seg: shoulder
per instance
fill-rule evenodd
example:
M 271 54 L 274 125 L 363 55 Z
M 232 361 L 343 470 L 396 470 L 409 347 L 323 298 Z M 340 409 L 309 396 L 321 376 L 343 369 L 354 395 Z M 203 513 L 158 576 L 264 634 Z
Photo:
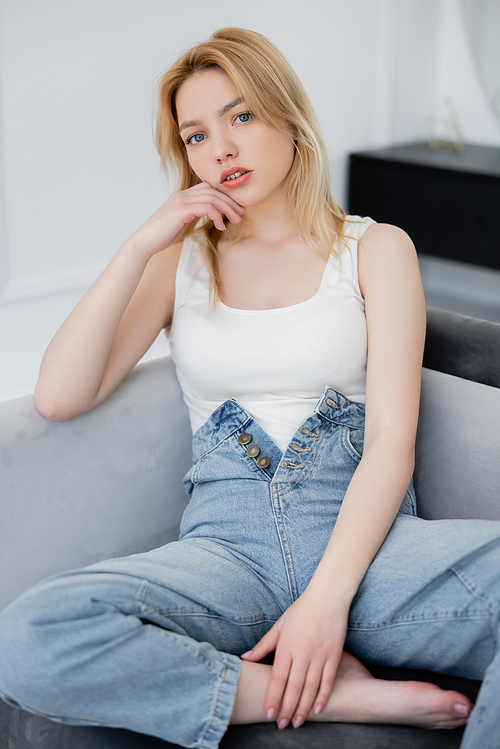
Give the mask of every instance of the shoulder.
M 407 279 L 420 279 L 417 255 L 413 242 L 405 231 L 395 226 L 387 224 L 372 224 L 367 229 L 359 241 L 358 253 L 359 282 L 363 297 L 373 287 L 385 286 L 403 282 Z
M 389 252 L 406 252 L 415 253 L 415 249 L 412 241 L 406 232 L 398 227 L 388 224 L 373 223 L 368 227 L 359 241 L 360 249 L 367 254 Z

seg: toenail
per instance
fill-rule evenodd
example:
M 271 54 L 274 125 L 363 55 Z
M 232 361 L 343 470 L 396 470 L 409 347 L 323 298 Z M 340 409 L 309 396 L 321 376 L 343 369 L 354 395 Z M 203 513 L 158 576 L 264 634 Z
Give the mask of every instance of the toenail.
M 468 715 L 469 711 L 468 707 L 464 704 L 460 703 L 456 703 L 454 707 L 456 713 L 461 716 L 464 717 Z
M 287 719 L 283 719 L 279 721 L 278 726 L 279 729 L 282 730 L 286 728 L 289 722 Z
M 303 724 L 304 720 L 302 716 L 298 716 L 293 720 L 293 724 L 294 728 L 298 728 Z

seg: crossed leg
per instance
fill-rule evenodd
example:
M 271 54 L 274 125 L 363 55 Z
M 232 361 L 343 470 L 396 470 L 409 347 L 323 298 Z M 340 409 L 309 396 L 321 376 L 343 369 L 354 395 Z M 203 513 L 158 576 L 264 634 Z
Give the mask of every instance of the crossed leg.
M 311 711 L 306 720 L 321 721 L 400 724 L 431 728 L 454 728 L 465 724 L 472 707 L 470 699 L 455 691 L 441 689 L 433 684 L 411 681 L 389 681 L 374 678 L 366 668 L 353 656 L 345 652 L 342 656 L 331 696 L 320 716 Z M 231 720 L 233 724 L 265 721 L 264 700 L 271 673 L 271 667 L 263 664 L 243 662 Z
M 484 680 L 476 708 L 472 713 L 464 738 L 463 747 L 469 749 L 485 746 L 500 748 L 500 737 L 497 728 L 500 717 L 500 653 L 498 633 L 500 614 L 500 523 L 489 521 L 426 521 L 413 517 L 398 517 L 386 541 L 366 575 L 351 608 L 347 642 L 350 651 L 370 661 L 389 666 L 430 670 Z M 318 717 L 311 713 L 307 719 L 400 723 L 418 726 L 452 728 L 467 722 L 472 706 L 467 698 L 454 691 L 444 691 L 433 685 L 417 682 L 390 682 L 373 678 L 356 659 L 344 653 L 330 700 L 325 710 Z M 265 665 L 251 671 L 245 667 L 257 664 L 244 663 L 231 721 L 263 720 L 263 701 L 270 673 Z
M 217 746 L 231 718 L 234 723 L 265 720 L 262 709 L 271 667 L 260 664 L 244 663 L 236 656 L 251 647 L 283 612 L 283 607 L 250 570 L 240 563 L 225 548 L 199 540 L 182 542 L 134 557 L 100 563 L 89 569 L 60 575 L 26 594 L 0 615 L 0 691 L 21 706 L 62 722 L 126 727 L 191 747 L 202 737 L 207 747 Z M 311 719 L 401 723 L 432 727 L 451 727 L 462 724 L 466 717 L 456 714 L 457 703 L 470 710 L 470 702 L 460 694 L 419 683 L 375 680 L 355 658 L 345 653 L 330 700 L 322 714 Z M 445 660 L 456 659 L 456 650 L 431 652 L 424 642 L 432 642 L 437 630 L 425 639 L 398 638 L 398 626 L 415 608 L 418 592 L 411 593 L 408 612 L 399 600 L 400 621 L 396 621 L 394 601 L 386 600 L 393 619 L 389 628 L 373 608 L 394 593 L 393 581 L 382 583 L 385 564 L 393 564 L 394 544 L 389 544 L 370 569 L 352 608 L 350 650 L 382 663 L 429 668 L 429 662 L 415 661 L 424 652 L 436 670 L 444 670 Z M 460 587 L 481 609 L 484 620 L 490 603 L 467 589 L 466 564 L 463 570 L 457 563 L 453 578 L 461 574 Z M 482 654 L 476 645 L 475 661 L 491 662 L 494 652 L 491 635 Z M 487 559 L 483 566 L 486 571 L 500 568 L 500 560 Z M 468 676 L 480 678 L 481 663 L 473 662 Z M 451 632 L 464 654 L 472 640 L 468 635 L 461 644 Z M 425 602 L 433 590 L 427 581 Z M 400 661 L 389 662 L 395 654 Z

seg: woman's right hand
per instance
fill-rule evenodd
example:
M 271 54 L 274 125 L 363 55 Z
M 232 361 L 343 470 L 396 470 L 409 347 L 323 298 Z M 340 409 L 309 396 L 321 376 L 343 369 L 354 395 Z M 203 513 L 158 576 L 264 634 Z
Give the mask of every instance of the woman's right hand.
M 183 232 L 187 225 L 197 218 L 207 217 L 211 219 L 218 230 L 225 231 L 225 226 L 223 220 L 223 214 L 233 223 L 239 223 L 246 209 L 224 193 L 215 189 L 206 181 L 185 190 L 174 192 L 156 212 L 149 218 L 131 235 L 130 240 L 135 240 L 148 259 L 176 242 Z

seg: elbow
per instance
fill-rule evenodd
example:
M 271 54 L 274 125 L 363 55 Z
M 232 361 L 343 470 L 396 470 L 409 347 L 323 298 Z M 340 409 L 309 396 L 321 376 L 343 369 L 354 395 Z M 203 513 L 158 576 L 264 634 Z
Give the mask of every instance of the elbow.
M 56 422 L 60 422 L 67 421 L 73 417 L 55 404 L 34 398 L 34 403 L 37 410 L 44 418 Z
M 51 421 L 58 422 L 68 421 L 80 415 L 84 412 L 61 402 L 59 399 L 38 393 L 36 389 L 33 398 L 34 404 L 39 413 L 45 418 Z

